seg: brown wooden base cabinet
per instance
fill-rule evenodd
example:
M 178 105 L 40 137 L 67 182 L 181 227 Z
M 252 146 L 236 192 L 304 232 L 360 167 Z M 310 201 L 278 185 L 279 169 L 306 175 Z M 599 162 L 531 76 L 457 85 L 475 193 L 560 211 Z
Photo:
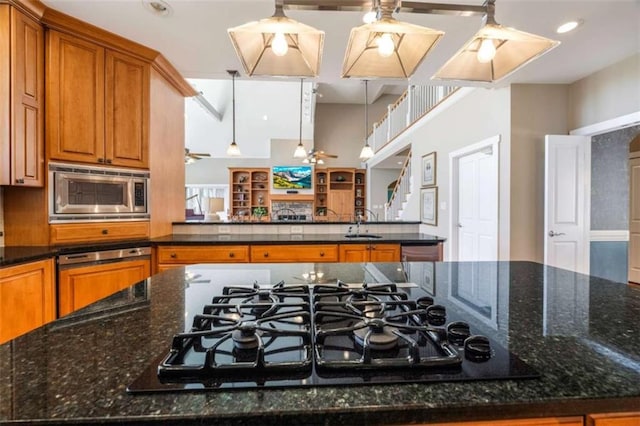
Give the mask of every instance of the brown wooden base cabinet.
M 577 416 L 575 417 L 551 417 L 547 418 L 525 419 L 494 420 L 488 421 L 455 422 L 453 423 L 430 423 L 419 425 L 422 426 L 583 426 L 583 418 Z
M 586 426 L 640 426 L 640 412 L 635 412 L 631 413 L 618 413 L 596 414 L 592 414 L 587 416 Z
M 276 263 L 299 262 L 337 262 L 339 257 L 337 244 L 312 244 L 308 245 L 259 245 L 251 246 L 251 263 Z
M 399 244 L 385 243 L 372 243 L 368 244 L 341 244 L 339 249 L 340 253 L 339 257 L 341 262 L 396 262 L 400 261 L 400 254 L 401 252 Z
M 157 266 L 155 272 L 159 272 L 176 267 L 200 263 L 248 263 L 250 258 L 249 255 L 249 247 L 246 245 L 217 245 L 215 246 L 163 246 L 157 247 L 156 254 L 156 262 Z
M 49 259 L 0 269 L 0 344 L 54 320 L 56 316 L 55 270 L 53 260 Z
M 150 263 L 149 259 L 143 259 L 104 264 L 61 270 L 58 275 L 58 282 L 59 302 L 58 307 L 60 316 L 65 315 L 128 287 L 150 276 Z

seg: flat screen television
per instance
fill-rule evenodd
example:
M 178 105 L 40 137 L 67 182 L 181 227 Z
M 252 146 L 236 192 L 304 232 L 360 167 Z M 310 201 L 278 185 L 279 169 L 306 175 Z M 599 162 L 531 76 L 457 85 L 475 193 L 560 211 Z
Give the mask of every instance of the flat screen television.
M 312 184 L 313 170 L 311 166 L 307 165 L 303 165 L 299 166 L 272 166 L 272 176 L 273 188 L 276 189 L 287 190 L 312 189 Z

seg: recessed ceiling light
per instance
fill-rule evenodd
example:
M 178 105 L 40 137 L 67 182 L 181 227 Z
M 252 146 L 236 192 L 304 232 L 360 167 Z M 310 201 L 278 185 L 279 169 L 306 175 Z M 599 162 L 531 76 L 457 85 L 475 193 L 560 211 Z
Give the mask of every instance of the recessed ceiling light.
M 567 33 L 574 30 L 583 23 L 582 22 L 581 20 L 572 20 L 574 21 L 569 21 L 564 23 L 557 28 L 556 31 L 558 34 L 562 34 Z
M 267 115 L 263 115 L 263 117 L 262 117 L 264 121 L 268 121 L 268 116 Z
M 155 15 L 162 16 L 169 16 L 173 13 L 173 9 L 171 7 L 166 1 L 162 0 L 142 0 L 144 7 L 150 12 Z

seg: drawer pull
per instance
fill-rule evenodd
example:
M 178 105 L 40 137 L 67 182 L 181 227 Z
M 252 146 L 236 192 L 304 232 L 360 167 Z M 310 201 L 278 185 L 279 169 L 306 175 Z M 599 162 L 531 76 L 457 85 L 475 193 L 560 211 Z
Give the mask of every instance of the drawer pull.
M 20 178 L 18 179 L 16 179 L 16 183 L 19 184 L 24 184 L 24 179 Z
M 325 254 L 322 250 L 320 253 L 320 257 L 324 257 Z
M 112 164 L 112 160 L 111 159 L 107 159 L 104 161 L 108 164 Z
M 264 252 L 264 256 L 265 258 L 269 256 L 269 253 L 268 252 Z
M 230 252 L 229 255 L 230 258 L 234 258 L 235 256 L 236 255 L 232 252 Z
M 171 252 L 170 257 L 174 259 L 177 258 L 177 254 L 176 253 L 172 253 Z
M 108 233 L 108 229 L 104 229 L 100 232 L 104 235 L 107 235 Z
M 98 162 L 100 163 L 104 163 L 106 161 L 102 158 L 98 158 Z

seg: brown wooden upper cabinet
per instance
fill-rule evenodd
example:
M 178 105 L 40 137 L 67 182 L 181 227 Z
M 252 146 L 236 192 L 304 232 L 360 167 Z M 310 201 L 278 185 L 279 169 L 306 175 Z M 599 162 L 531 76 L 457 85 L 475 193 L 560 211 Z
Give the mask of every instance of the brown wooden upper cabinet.
M 129 55 L 107 49 L 99 45 L 68 34 L 50 30 L 47 34 L 47 82 L 46 86 L 47 106 L 47 149 L 49 159 L 56 160 L 141 168 L 148 168 L 148 136 L 150 100 L 150 65 Z
M 43 135 L 44 79 L 44 38 L 42 25 L 9 5 L 0 5 L 0 185 L 32 186 L 39 187 L 44 186 L 44 139 Z

